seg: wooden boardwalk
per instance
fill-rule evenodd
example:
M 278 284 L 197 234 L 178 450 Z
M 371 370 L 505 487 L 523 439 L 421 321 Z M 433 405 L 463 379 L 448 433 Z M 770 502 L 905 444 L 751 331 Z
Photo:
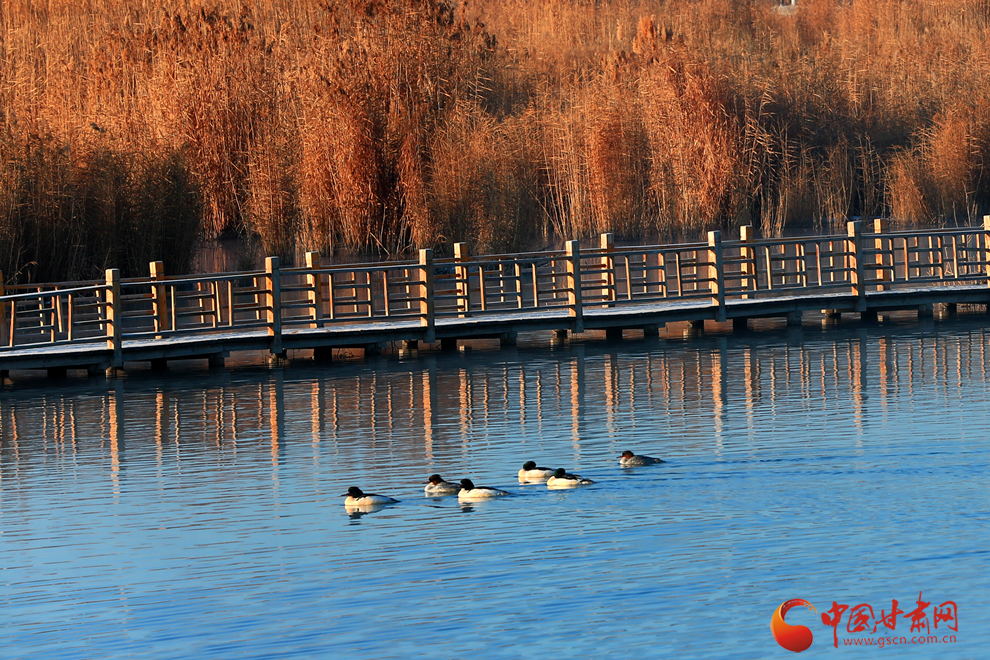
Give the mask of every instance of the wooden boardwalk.
M 784 317 L 797 324 L 805 311 L 857 312 L 867 318 L 881 311 L 913 309 L 929 315 L 934 304 L 987 304 L 990 300 L 990 216 L 981 228 L 888 232 L 879 220 L 865 232 L 860 222 L 850 222 L 845 235 L 756 240 L 745 226 L 738 240 L 723 240 L 719 232 L 710 232 L 706 243 L 616 248 L 609 233 L 591 250 L 571 240 L 562 251 L 472 256 L 458 243 L 453 258 L 434 260 L 431 250 L 420 250 L 418 261 L 323 266 L 319 253 L 307 253 L 306 265 L 281 269 L 277 258 L 267 258 L 265 270 L 189 276 L 165 276 L 161 262 L 152 262 L 149 277 L 124 279 L 112 268 L 101 281 L 3 286 L 0 274 L 0 376 L 14 369 L 47 369 L 52 376 L 78 367 L 93 372 L 124 368 L 126 362 L 149 362 L 157 369 L 176 359 L 204 358 L 218 366 L 231 351 L 266 351 L 278 357 L 293 349 L 312 349 L 318 359 L 329 357 L 333 348 L 358 347 L 374 352 L 389 342 L 455 342 L 462 339 L 493 338 L 512 344 L 520 331 L 576 332 L 640 328 L 648 335 L 670 322 L 732 321 L 738 328 L 751 318 Z

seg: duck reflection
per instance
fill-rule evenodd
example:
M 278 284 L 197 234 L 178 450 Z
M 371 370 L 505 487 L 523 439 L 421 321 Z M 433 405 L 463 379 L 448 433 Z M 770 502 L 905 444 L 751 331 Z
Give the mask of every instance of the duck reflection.
M 358 520 L 366 515 L 378 512 L 388 508 L 389 504 L 370 504 L 368 505 L 345 505 L 345 511 L 351 520 Z

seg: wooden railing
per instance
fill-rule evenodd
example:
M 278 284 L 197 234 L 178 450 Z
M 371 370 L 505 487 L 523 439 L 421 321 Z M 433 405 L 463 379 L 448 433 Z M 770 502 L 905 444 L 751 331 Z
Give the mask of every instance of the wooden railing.
M 456 244 L 453 258 L 434 260 L 431 250 L 421 250 L 417 261 L 324 266 L 318 253 L 307 253 L 304 266 L 281 268 L 276 257 L 267 258 L 264 270 L 184 276 L 165 276 L 161 261 L 150 264 L 150 277 L 122 279 L 114 268 L 100 281 L 4 286 L 0 274 L 0 350 L 101 341 L 119 354 L 123 340 L 158 339 L 195 334 L 257 332 L 269 336 L 273 352 L 279 352 L 283 333 L 364 324 L 408 322 L 420 327 L 431 341 L 438 319 L 565 311 L 576 331 L 582 330 L 585 309 L 705 299 L 724 313 L 726 301 L 832 291 L 845 292 L 864 300 L 868 291 L 980 283 L 990 280 L 990 216 L 980 228 L 889 232 L 879 219 L 865 233 L 860 222 L 850 222 L 845 235 L 755 240 L 750 227 L 742 227 L 739 240 L 723 241 L 720 232 L 710 232 L 706 243 L 615 248 L 611 235 L 603 234 L 597 247 L 581 249 L 577 241 L 569 241 L 563 250 L 497 255 L 469 255 L 465 244 Z

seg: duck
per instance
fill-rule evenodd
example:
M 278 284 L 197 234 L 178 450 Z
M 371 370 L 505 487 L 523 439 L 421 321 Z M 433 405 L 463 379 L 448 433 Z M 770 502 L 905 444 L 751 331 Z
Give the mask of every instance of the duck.
M 488 499 L 508 495 L 508 492 L 494 488 L 488 487 L 476 487 L 470 479 L 461 479 L 461 489 L 458 494 L 459 500 L 475 500 Z
M 549 489 L 570 488 L 585 485 L 595 484 L 593 480 L 584 478 L 579 475 L 571 474 L 567 473 L 564 468 L 558 468 L 548 480 L 547 485 Z
M 662 463 L 666 462 L 664 460 L 644 455 L 636 455 L 632 452 L 626 449 L 620 457 L 620 465 L 624 467 L 629 467 L 642 466 Z
M 446 481 L 438 474 L 432 474 L 429 478 L 424 490 L 427 495 L 450 495 L 457 494 L 461 489 L 461 485 L 456 483 Z
M 523 468 L 518 471 L 518 479 L 520 483 L 544 483 L 554 474 L 553 470 L 543 467 L 538 467 L 534 461 L 528 461 L 523 464 Z
M 352 486 L 347 490 L 349 491 L 342 496 L 346 498 L 344 501 L 344 506 L 365 506 L 389 504 L 399 502 L 396 499 L 386 496 L 368 493 L 364 493 L 360 488 Z

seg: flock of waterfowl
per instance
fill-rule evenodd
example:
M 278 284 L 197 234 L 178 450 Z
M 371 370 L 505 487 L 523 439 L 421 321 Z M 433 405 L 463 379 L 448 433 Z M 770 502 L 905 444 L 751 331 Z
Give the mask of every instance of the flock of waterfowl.
M 479 501 L 509 495 L 508 491 L 486 486 L 476 486 L 471 479 L 461 479 L 459 483 L 445 481 L 440 474 L 434 474 L 429 477 L 424 489 L 426 495 L 432 497 L 456 495 L 460 501 Z M 593 480 L 569 473 L 563 468 L 551 469 L 539 466 L 533 461 L 527 461 L 518 472 L 519 484 L 533 484 L 546 483 L 548 489 L 565 489 L 594 484 Z M 350 510 L 377 507 L 398 502 L 398 500 L 388 496 L 363 492 L 359 487 L 353 486 L 343 495 L 345 507 Z M 636 454 L 627 450 L 619 458 L 621 467 L 635 467 L 663 463 L 662 459 Z

